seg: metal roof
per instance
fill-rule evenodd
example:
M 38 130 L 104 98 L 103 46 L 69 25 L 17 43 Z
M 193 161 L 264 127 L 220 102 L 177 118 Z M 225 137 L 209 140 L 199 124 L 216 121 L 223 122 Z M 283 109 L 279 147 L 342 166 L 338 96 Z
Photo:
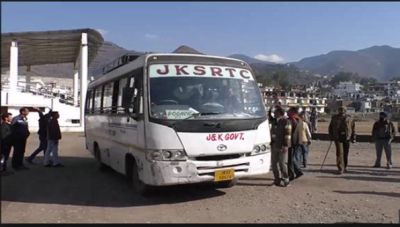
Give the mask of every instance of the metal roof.
M 94 58 L 98 50 L 101 46 L 104 40 L 100 33 L 93 29 L 86 28 L 84 29 L 65 30 L 47 31 L 21 32 L 13 33 L 2 33 L 1 38 L 1 67 L 9 67 L 10 61 L 10 47 L 12 41 L 17 41 L 18 49 L 18 66 L 25 66 L 49 64 L 54 64 L 75 62 L 79 55 L 81 43 L 81 33 L 87 33 L 89 54 L 89 64 Z

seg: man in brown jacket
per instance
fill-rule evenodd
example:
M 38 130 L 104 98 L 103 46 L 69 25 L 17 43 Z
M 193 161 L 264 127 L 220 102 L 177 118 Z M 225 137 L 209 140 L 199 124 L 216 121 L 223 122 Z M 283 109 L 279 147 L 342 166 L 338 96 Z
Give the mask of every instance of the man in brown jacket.
M 346 107 L 342 106 L 338 108 L 338 114 L 332 116 L 331 121 L 329 127 L 329 135 L 331 140 L 334 141 L 336 148 L 337 165 L 338 169 L 338 174 L 343 174 L 343 172 L 347 172 L 348 156 L 349 152 L 350 142 L 355 143 L 355 125 L 354 121 L 350 115 L 346 114 Z
M 291 144 L 291 124 L 289 120 L 284 117 L 284 110 L 280 107 L 276 107 L 274 113 L 275 117 L 271 119 L 271 163 L 274 176 L 274 185 L 281 186 L 285 187 L 289 185 L 289 179 L 287 162 L 288 160 L 288 149 Z

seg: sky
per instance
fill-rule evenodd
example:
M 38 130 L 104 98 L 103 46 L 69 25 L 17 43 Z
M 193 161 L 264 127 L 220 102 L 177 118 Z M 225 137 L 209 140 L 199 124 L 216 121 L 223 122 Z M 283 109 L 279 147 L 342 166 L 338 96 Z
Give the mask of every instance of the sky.
M 334 50 L 358 50 L 377 45 L 387 45 L 400 48 L 400 2 L 7 2 L 1 1 L 1 33 L 87 28 L 97 29 L 105 39 L 129 50 L 158 52 L 171 52 L 181 45 L 187 45 L 207 54 L 226 56 L 233 54 L 244 54 L 258 59 L 281 63 L 297 61 L 303 58 L 327 53 Z

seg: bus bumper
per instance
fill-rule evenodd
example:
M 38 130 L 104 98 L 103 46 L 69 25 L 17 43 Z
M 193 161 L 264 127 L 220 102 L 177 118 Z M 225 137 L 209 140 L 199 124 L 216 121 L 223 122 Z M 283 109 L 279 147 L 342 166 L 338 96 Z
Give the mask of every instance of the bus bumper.
M 151 163 L 148 170 L 143 170 L 149 173 L 142 173 L 145 175 L 149 174 L 153 176 L 149 177 L 143 177 L 142 179 L 145 184 L 158 186 L 167 185 L 172 185 L 193 183 L 206 182 L 213 182 L 215 179 L 215 171 L 229 169 L 233 169 L 235 178 L 247 177 L 257 175 L 268 173 L 270 169 L 270 152 L 262 154 L 234 159 L 214 161 L 200 161 L 196 160 L 178 161 L 156 161 Z M 151 182 L 147 180 L 152 179 Z

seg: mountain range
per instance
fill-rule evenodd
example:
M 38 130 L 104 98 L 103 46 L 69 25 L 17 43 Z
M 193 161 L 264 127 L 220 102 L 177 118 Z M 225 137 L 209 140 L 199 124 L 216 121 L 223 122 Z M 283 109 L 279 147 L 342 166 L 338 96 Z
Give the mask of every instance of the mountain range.
M 350 72 L 357 73 L 363 77 L 373 77 L 380 81 L 388 80 L 394 77 L 400 77 L 400 48 L 396 48 L 385 45 L 383 46 L 375 46 L 355 51 L 349 51 L 345 50 L 337 51 L 332 51 L 326 54 L 304 58 L 300 61 L 283 64 L 279 64 L 263 61 L 241 54 L 234 54 L 227 57 L 230 57 L 242 60 L 250 64 L 258 77 L 277 72 L 278 71 L 291 72 L 289 77 L 298 77 L 301 73 L 302 82 L 307 82 L 307 76 L 316 74 L 332 76 L 339 72 Z M 96 57 L 91 63 L 89 67 L 89 75 L 96 76 L 101 74 L 102 67 L 118 57 L 128 53 L 140 53 L 133 50 L 127 50 L 107 40 L 99 50 Z M 47 65 L 31 66 L 32 73 L 38 75 L 44 75 L 56 77 L 67 77 L 71 78 L 73 74 L 73 68 L 72 63 L 67 63 L 63 64 Z M 191 50 L 188 52 L 195 52 L 193 48 L 185 46 L 181 46 L 174 51 Z M 26 73 L 25 67 L 21 67 L 20 72 L 22 74 Z

